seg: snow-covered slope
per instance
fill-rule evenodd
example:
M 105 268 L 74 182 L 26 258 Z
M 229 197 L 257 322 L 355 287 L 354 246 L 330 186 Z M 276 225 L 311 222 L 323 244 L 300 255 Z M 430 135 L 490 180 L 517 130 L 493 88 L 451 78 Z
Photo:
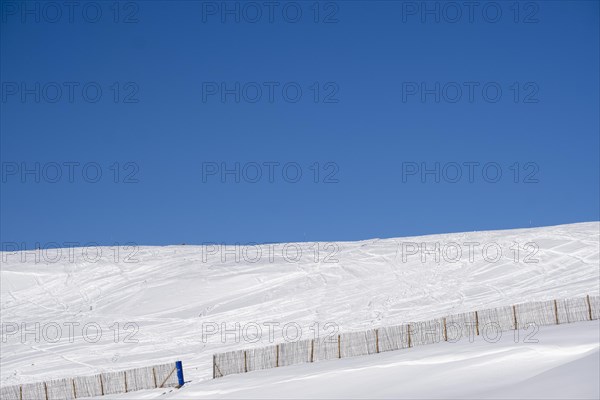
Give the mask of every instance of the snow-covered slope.
M 600 270 L 599 263 L 600 223 L 592 222 L 543 228 L 451 234 L 354 242 L 262 245 L 260 258 L 256 247 L 237 250 L 233 247 L 191 246 L 140 247 L 132 259 L 126 260 L 132 249 L 102 248 L 102 258 L 93 261 L 95 250 L 90 250 L 85 258 L 81 250 L 63 251 L 61 261 L 48 260 L 56 253 L 50 251 L 37 264 L 31 252 L 22 261 L 22 254 L 2 254 L 1 277 L 1 315 L 4 328 L 24 323 L 31 330 L 37 322 L 46 338 L 30 333 L 23 339 L 20 332 L 3 336 L 1 362 L 1 384 L 6 385 L 134 367 L 182 359 L 187 377 L 195 382 L 210 378 L 212 353 L 259 345 L 230 335 L 223 341 L 218 333 L 203 340 L 202 327 L 255 323 L 263 328 L 262 343 L 270 341 L 266 323 L 276 322 L 274 342 L 281 340 L 283 323 L 295 323 L 300 326 L 304 337 L 313 336 L 316 322 L 324 333 L 324 323 L 331 322 L 341 331 L 357 330 L 519 302 L 577 296 L 599 292 Z M 81 328 L 86 322 L 102 328 L 102 338 L 96 338 L 92 327 L 84 339 Z M 440 244 L 439 261 L 434 254 L 417 250 L 422 242 L 429 251 Z M 53 323 L 62 327 L 62 337 L 54 343 L 55 329 Z M 71 341 L 68 323 L 80 323 L 74 327 Z M 116 323 L 120 324 L 120 335 L 115 337 Z

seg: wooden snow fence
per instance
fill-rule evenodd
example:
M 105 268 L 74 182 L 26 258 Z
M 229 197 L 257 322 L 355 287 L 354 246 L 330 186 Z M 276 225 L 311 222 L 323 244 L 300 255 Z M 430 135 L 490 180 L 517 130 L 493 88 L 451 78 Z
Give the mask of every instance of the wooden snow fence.
M 553 325 L 600 319 L 600 296 L 588 296 L 583 297 L 524 303 L 451 315 L 441 318 L 373 329 L 367 331 L 343 333 L 338 335 L 278 344 L 265 347 L 213 354 L 213 378 L 219 378 L 223 376 L 304 363 L 373 354 L 442 342 L 455 342 L 465 338 L 480 336 L 495 338 L 503 331 L 526 329 L 532 326 Z
M 139 390 L 172 387 L 180 388 L 183 384 L 183 373 L 182 362 L 177 362 L 114 372 L 108 372 L 90 376 L 83 376 L 19 385 L 0 387 L 0 399 L 5 400 L 68 400 L 131 392 Z

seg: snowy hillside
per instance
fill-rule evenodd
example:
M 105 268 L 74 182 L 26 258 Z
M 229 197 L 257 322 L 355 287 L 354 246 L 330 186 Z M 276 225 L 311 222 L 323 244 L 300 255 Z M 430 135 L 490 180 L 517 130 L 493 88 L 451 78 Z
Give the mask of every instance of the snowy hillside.
M 349 380 L 335 372 L 344 365 L 358 383 L 384 370 L 390 376 L 404 372 L 407 365 L 421 364 L 419 353 L 431 364 L 444 363 L 449 352 L 438 345 L 413 351 L 408 359 L 392 353 L 370 358 L 326 362 L 319 366 L 296 366 L 274 372 L 266 371 L 196 385 L 212 376 L 212 353 L 260 345 L 253 340 L 257 324 L 262 330 L 261 343 L 283 340 L 284 326 L 301 327 L 303 337 L 313 336 L 316 329 L 325 335 L 333 330 L 352 331 L 533 300 L 544 300 L 598 293 L 600 289 L 600 223 L 594 222 L 541 228 L 452 234 L 355 242 L 282 244 L 257 247 L 181 246 L 126 248 L 102 248 L 102 257 L 95 259 L 96 249 L 84 253 L 81 249 L 63 250 L 58 261 L 54 249 L 43 254 L 2 252 L 1 299 L 3 333 L 1 364 L 1 385 L 8 385 L 182 360 L 190 387 L 181 391 L 181 395 L 244 397 L 243 391 L 222 392 L 230 381 L 260 398 L 259 382 L 286 381 L 281 391 L 305 386 L 302 379 L 293 384 L 295 370 L 314 376 L 315 387 L 336 382 L 324 396 L 341 395 L 332 388 Z M 536 354 L 546 351 L 551 363 L 545 366 L 569 369 L 572 360 L 598 368 L 587 356 L 598 357 L 598 324 L 593 322 L 581 332 L 575 326 L 554 328 L 541 334 L 549 338 L 544 350 L 531 345 L 515 359 L 535 363 Z M 502 356 L 513 353 L 514 342 L 504 340 L 500 343 L 457 348 L 458 356 L 503 369 Z M 222 323 L 233 330 L 236 323 L 247 328 L 245 337 L 221 336 Z M 556 350 L 565 341 L 563 335 L 580 334 L 582 343 Z M 470 393 L 475 397 L 485 391 L 485 385 Z M 276 390 L 264 394 L 280 397 L 282 392 Z M 86 323 L 90 328 L 84 338 L 82 328 Z M 317 371 L 330 374 L 316 378 Z M 309 390 L 302 397 L 317 395 Z M 445 373 L 434 369 L 426 373 Z M 144 394 L 153 398 L 158 392 Z M 62 330 L 55 341 L 58 326 Z M 274 337 L 268 337 L 271 325 Z M 103 336 L 94 335 L 99 328 Z M 390 391 L 381 394 L 393 397 Z

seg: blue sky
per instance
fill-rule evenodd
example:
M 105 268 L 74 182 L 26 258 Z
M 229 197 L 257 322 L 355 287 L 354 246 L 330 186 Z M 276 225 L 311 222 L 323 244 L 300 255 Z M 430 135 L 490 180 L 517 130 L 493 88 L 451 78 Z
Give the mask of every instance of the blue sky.
M 517 228 L 599 220 L 599 86 L 599 5 L 598 1 L 482 2 L 470 8 L 460 2 L 419 2 L 376 1 L 247 3 L 186 1 L 80 2 L 71 9 L 62 2 L 31 2 L 24 11 L 22 3 L 2 0 L 1 40 L 1 242 L 20 242 L 30 249 L 38 242 L 158 245 L 207 242 L 232 243 L 353 240 L 449 232 Z

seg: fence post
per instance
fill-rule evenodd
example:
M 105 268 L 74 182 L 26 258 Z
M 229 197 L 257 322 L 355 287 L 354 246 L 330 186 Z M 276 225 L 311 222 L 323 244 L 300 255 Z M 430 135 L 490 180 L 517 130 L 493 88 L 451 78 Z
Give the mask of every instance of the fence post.
M 47 384 L 48 383 L 44 382 L 45 395 L 45 399 L 48 400 L 48 393 Z
M 19 385 L 19 394 L 20 400 L 23 400 L 22 385 Z
M 408 340 L 408 346 L 410 349 L 411 345 L 411 339 L 410 328 L 410 324 L 407 324 Z
M 557 301 L 555 298 L 554 303 L 555 320 L 555 321 L 558 326 L 559 323 L 558 310 L 557 305 Z
M 341 358 L 341 338 L 339 333 L 338 336 L 338 358 Z
M 247 365 L 247 353 L 248 352 L 244 351 L 244 372 L 248 372 Z
M 590 322 L 592 319 L 592 314 L 590 298 L 589 293 L 586 297 L 588 306 L 588 310 Z
M 176 361 L 175 363 L 176 365 L 178 381 L 178 388 L 182 387 L 184 384 L 184 379 L 182 362 L 180 361 Z
M 100 385 L 101 389 L 101 395 L 104 396 L 104 390 L 102 378 L 102 374 L 99 374 Z
M 127 377 L 126 371 L 124 371 L 124 377 L 125 393 L 127 393 L 128 392 Z
M 443 326 L 444 340 L 447 341 L 447 328 L 446 319 L 444 316 L 443 321 Z
M 276 347 L 276 367 L 279 367 L 279 344 L 277 344 Z
M 311 346 L 310 361 L 311 363 L 314 362 L 314 339 L 312 339 L 311 342 Z
M 213 379 L 217 378 L 216 377 L 216 356 L 217 355 L 213 354 Z
M 378 353 L 380 352 L 379 347 L 379 342 L 378 329 L 375 330 L 376 340 L 376 352 Z
M 158 386 L 156 374 L 155 367 L 152 367 L 153 381 L 154 379 L 155 388 L 158 388 Z M 214 365 L 213 366 L 213 380 L 214 378 Z M 213 359 L 214 360 L 214 357 L 213 355 Z M 213 363 L 215 362 L 213 361 Z
M 518 328 L 516 312 L 516 305 L 514 305 L 512 306 L 513 310 L 514 324 L 514 325 L 515 328 L 513 329 L 517 330 Z
M 478 313 L 479 312 L 475 311 L 475 315 L 476 329 L 476 335 L 479 336 L 479 324 Z
M 77 398 L 77 396 L 75 384 L 74 378 L 73 377 L 72 382 L 73 392 L 74 398 Z

